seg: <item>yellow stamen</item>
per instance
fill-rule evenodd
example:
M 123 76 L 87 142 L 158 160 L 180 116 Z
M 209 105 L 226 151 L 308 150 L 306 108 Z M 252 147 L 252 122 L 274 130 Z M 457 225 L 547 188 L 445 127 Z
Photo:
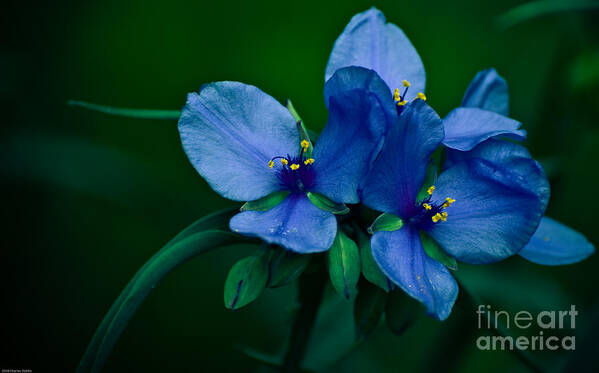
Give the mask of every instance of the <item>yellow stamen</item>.
M 300 144 L 301 146 L 304 150 L 304 151 L 308 148 L 310 144 L 309 143 L 307 140 L 302 140 Z
M 273 168 L 274 164 L 274 161 L 270 160 L 268 163 L 269 168 Z
M 455 201 L 456 200 L 449 197 L 446 198 L 446 203 L 449 205 L 453 204 Z
M 448 214 L 446 212 L 442 212 L 441 215 L 441 219 L 444 223 L 447 219 Z
M 420 92 L 417 94 L 417 98 L 426 101 L 427 98 L 426 97 L 422 92 Z
M 431 186 L 427 189 L 427 193 L 430 195 L 432 195 L 435 189 L 435 188 L 434 184 L 433 186 Z
M 394 101 L 399 102 L 401 99 L 400 93 L 398 88 L 397 87 L 394 91 Z
M 300 167 L 299 164 L 294 164 L 296 163 L 292 164 L 291 163 L 290 167 L 292 170 L 296 170 Z
M 402 83 L 404 87 L 410 87 L 410 82 L 406 80 L 402 80 L 404 81 Z
M 439 213 L 438 213 L 431 217 L 431 218 L 434 223 L 436 223 L 440 220 L 442 219 L 442 215 Z
M 281 159 L 281 164 L 283 165 L 287 165 L 288 163 L 287 159 L 283 159 L 285 158 Z
M 399 106 L 403 106 L 407 104 L 407 101 L 405 100 L 401 101 L 398 101 L 397 104 Z
M 309 165 L 314 163 L 314 159 L 313 158 L 309 158 L 305 160 L 304 163 L 305 165 Z
M 426 210 L 430 210 L 433 208 L 427 203 L 423 203 L 422 205 L 425 209 Z

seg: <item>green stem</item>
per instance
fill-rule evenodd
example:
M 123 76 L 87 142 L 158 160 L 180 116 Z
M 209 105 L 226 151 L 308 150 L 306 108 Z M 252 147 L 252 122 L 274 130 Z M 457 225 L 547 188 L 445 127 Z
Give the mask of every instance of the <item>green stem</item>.
M 319 270 L 317 272 L 304 275 L 299 284 L 299 290 L 298 299 L 301 305 L 292 328 L 288 350 L 285 356 L 282 368 L 282 373 L 295 373 L 301 371 L 301 363 L 304 357 L 310 337 L 323 296 L 327 280 L 323 271 Z

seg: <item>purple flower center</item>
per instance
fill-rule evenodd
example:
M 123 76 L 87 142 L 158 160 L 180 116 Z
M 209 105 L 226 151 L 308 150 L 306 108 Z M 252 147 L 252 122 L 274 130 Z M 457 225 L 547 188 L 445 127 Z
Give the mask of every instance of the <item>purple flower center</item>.
M 432 201 L 432 195 L 435 188 L 436 187 L 432 186 L 427 190 L 428 196 L 417 203 L 413 215 L 408 219 L 409 223 L 415 225 L 420 229 L 425 230 L 435 224 L 445 222 L 449 214 L 444 210 L 456 201 L 448 196 L 443 202 L 436 202 Z
M 314 187 L 316 175 L 313 167 L 314 159 L 306 155 L 306 151 L 310 145 L 305 139 L 301 143 L 301 149 L 299 157 L 291 157 L 288 153 L 286 157 L 280 156 L 272 158 L 269 162 L 269 167 L 273 168 L 276 160 L 280 160 L 281 167 L 277 167 L 276 171 L 282 188 L 290 191 L 293 193 L 305 193 Z

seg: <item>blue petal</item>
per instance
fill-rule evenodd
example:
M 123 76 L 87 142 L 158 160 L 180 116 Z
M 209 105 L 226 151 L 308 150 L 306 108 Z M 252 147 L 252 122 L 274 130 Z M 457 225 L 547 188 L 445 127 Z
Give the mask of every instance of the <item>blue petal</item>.
M 478 72 L 470 84 L 463 98 L 462 103 L 462 107 L 470 107 L 479 108 L 497 113 L 506 116 L 509 114 L 509 108 L 508 89 L 506 81 L 498 74 L 495 69 L 491 68 L 486 70 Z
M 595 249 L 592 243 L 587 240 L 584 235 L 548 217 L 544 217 L 541 222 L 537 230 L 529 242 L 518 254 L 528 260 L 535 263 L 545 265 L 560 265 L 576 263 L 585 259 L 589 256 L 594 253 Z
M 428 160 L 430 156 L 440 144 L 444 136 L 442 123 L 438 115 L 422 100 L 416 100 L 407 105 L 399 118 L 398 122 L 392 126 L 388 133 L 382 150 L 372 169 L 365 180 L 362 199 L 364 204 L 376 210 L 396 214 L 403 217 L 412 215 L 418 193 L 425 179 Z
M 331 97 L 335 97 L 348 91 L 357 90 L 366 91 L 375 95 L 378 99 L 381 106 L 385 109 L 387 113 L 392 115 L 393 117 L 397 116 L 396 106 L 391 92 L 386 84 L 375 71 L 361 67 L 352 66 L 339 69 L 333 75 L 325 84 L 324 91 L 325 106 L 329 107 Z
M 299 147 L 299 135 L 295 121 L 287 109 L 270 96 L 253 86 L 235 82 L 216 82 L 204 86 L 199 93 L 189 94 L 178 125 L 183 148 L 195 169 L 203 176 L 213 189 L 224 197 L 239 201 L 255 200 L 280 189 L 279 181 L 276 175 L 268 166 L 268 162 L 273 156 L 297 155 Z
M 476 264 L 496 262 L 516 253 L 527 243 L 537 227 L 546 207 L 549 194 L 549 185 L 541 166 L 530 158 L 514 158 L 507 164 L 492 163 L 481 159 L 474 159 L 458 163 L 441 174 L 435 185 L 436 189 L 433 195 L 433 202 L 440 204 L 447 196 L 457 200 L 446 210 L 448 214 L 447 221 L 431 225 L 429 232 L 438 243 L 451 255 L 460 261 Z
M 412 84 L 408 92 L 407 99 L 415 97 L 418 92 L 424 92 L 425 84 L 425 73 L 423 64 L 417 52 L 402 30 L 393 24 L 387 23 L 382 12 L 375 7 L 354 16 L 334 44 L 326 70 L 325 81 L 329 79 L 338 69 L 349 66 L 361 66 L 376 71 L 391 89 L 402 88 L 402 80 L 407 80 Z
M 528 150 L 524 147 L 518 144 L 494 139 L 488 139 L 478 145 L 470 151 L 458 151 L 450 149 L 447 149 L 447 158 L 444 167 L 447 168 L 458 162 L 473 159 L 483 159 L 495 163 L 502 163 L 509 162 L 517 158 L 532 158 Z
M 313 165 L 316 175 L 314 190 L 325 195 L 334 201 L 348 203 L 359 203 L 358 187 L 368 171 L 374 157 L 382 145 L 390 121 L 396 119 L 397 113 L 389 113 L 389 108 L 384 109 L 385 105 L 391 104 L 390 110 L 394 110 L 392 98 L 388 90 L 384 84 L 373 71 L 355 67 L 338 71 L 325 85 L 325 96 L 329 97 L 329 119 L 315 146 L 313 157 L 315 161 Z M 346 90 L 353 85 L 345 83 L 350 75 L 358 75 L 358 81 L 365 82 L 363 88 Z M 367 89 L 371 86 L 378 87 L 379 91 L 371 91 Z M 381 89 L 385 97 L 381 103 Z
M 503 136 L 519 140 L 526 139 L 526 132 L 523 130 L 519 130 L 521 123 L 517 121 L 490 111 L 476 108 L 456 108 L 448 114 L 448 115 L 443 121 L 445 128 L 445 138 L 443 142 L 447 147 L 462 151 L 466 151 L 470 150 L 483 141 L 492 137 L 499 136 Z
M 335 216 L 331 213 L 319 209 L 311 203 L 304 194 L 290 194 L 282 203 L 265 212 L 251 211 L 243 212 L 236 215 L 230 220 L 230 227 L 232 231 L 246 235 L 258 237 L 269 243 L 280 245 L 290 250 L 300 253 L 309 253 L 320 252 L 328 250 L 332 244 L 337 231 L 337 224 Z
M 428 256 L 423 248 L 418 231 L 405 225 L 402 229 L 391 232 L 378 232 L 371 238 L 372 253 L 375 260 L 383 273 L 409 295 L 423 303 L 426 307 L 429 314 L 440 320 L 445 320 L 449 315 L 457 297 L 458 291 L 457 283 L 446 267 Z

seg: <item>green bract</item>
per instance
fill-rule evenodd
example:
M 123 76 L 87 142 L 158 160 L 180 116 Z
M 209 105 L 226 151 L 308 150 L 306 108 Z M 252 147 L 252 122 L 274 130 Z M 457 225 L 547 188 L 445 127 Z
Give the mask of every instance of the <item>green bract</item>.
M 360 259 L 358 247 L 355 242 L 348 237 L 339 230 L 332 246 L 328 251 L 329 265 L 329 272 L 331 281 L 336 291 L 346 299 L 350 299 L 356 292 L 356 285 L 359 279 L 360 271 Z
M 384 213 L 377 217 L 368 229 L 368 233 L 373 234 L 379 231 L 395 231 L 399 229 L 404 225 L 402 219 L 395 215 L 390 213 Z
M 235 309 L 240 308 L 248 304 L 257 298 L 261 293 L 265 287 L 268 279 L 268 257 L 266 253 L 256 256 L 251 256 L 240 260 L 234 264 L 229 273 L 225 282 L 224 293 L 224 300 L 226 308 Z
M 325 196 L 319 193 L 313 192 L 308 192 L 306 195 L 313 204 L 322 210 L 330 212 L 334 214 L 341 215 L 349 213 L 349 208 L 344 204 L 335 202 L 329 199 Z

